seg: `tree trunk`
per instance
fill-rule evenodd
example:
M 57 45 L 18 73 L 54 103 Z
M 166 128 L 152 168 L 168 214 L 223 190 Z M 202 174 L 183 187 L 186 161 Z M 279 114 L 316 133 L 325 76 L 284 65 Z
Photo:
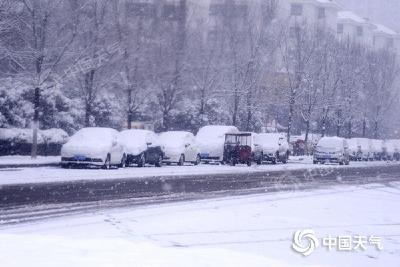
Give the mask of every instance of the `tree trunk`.
M 295 94 L 293 90 L 292 91 L 289 102 L 289 113 L 288 120 L 287 137 L 287 141 L 290 142 L 291 133 L 292 129 L 293 118 L 294 114 L 295 96 Z
M 366 128 L 367 124 L 366 119 L 364 116 L 363 122 L 362 137 L 365 138 L 366 136 Z
M 95 72 L 95 70 L 91 70 L 91 71 L 85 74 L 85 91 L 87 95 L 86 97 L 85 106 L 86 104 L 85 111 L 85 127 L 89 127 L 92 126 L 90 120 L 90 118 L 92 114 L 92 107 L 94 99 L 94 91 L 93 84 Z
M 131 129 L 132 127 L 132 96 L 132 90 L 130 87 L 127 92 L 128 107 L 127 118 L 127 129 Z
M 310 120 L 307 120 L 306 123 L 306 127 L 305 140 L 306 152 L 305 150 L 306 155 L 309 155 L 308 146 L 309 133 L 310 129 Z
M 33 137 L 32 142 L 31 157 L 32 159 L 36 159 L 37 157 L 38 139 L 39 119 L 40 96 L 40 90 L 37 86 L 37 88 L 35 88 L 34 97 L 34 109 L 33 128 Z

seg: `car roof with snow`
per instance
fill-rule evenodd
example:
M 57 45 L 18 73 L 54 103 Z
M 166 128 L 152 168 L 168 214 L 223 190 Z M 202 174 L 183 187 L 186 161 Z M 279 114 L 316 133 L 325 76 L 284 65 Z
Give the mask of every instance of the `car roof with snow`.
M 339 137 L 322 137 L 318 143 L 318 146 L 342 146 L 343 144 L 344 139 Z
M 226 133 L 236 133 L 240 131 L 234 126 L 211 125 L 210 125 L 208 126 L 201 127 L 197 134 L 197 138 L 203 139 L 201 138 L 207 138 L 224 137 Z

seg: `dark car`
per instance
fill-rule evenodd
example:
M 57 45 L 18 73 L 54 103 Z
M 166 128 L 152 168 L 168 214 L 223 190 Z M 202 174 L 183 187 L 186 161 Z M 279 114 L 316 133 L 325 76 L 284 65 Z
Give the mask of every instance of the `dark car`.
M 253 136 L 252 138 L 252 133 L 231 133 L 225 135 L 224 151 L 223 156 L 223 162 L 230 165 L 234 166 L 237 164 L 246 164 L 251 167 L 252 161 L 252 142 Z
M 124 151 L 127 157 L 126 163 L 128 167 L 134 164 L 139 167 L 143 167 L 147 164 L 155 165 L 157 167 L 161 167 L 164 157 L 164 153 L 161 147 L 156 144 L 156 136 L 154 132 L 146 130 L 138 130 L 125 130 L 120 133 L 120 139 L 124 147 Z

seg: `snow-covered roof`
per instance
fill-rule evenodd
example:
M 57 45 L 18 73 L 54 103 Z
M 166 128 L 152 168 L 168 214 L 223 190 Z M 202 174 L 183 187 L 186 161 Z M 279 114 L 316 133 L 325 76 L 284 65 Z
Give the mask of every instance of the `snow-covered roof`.
M 343 11 L 339 11 L 338 14 L 338 19 L 341 20 L 349 20 L 355 22 L 355 23 L 364 24 L 368 23 L 369 22 L 365 19 L 361 17 L 350 11 L 345 10 Z
M 328 7 L 336 8 L 339 9 L 340 7 L 338 3 L 334 0 L 316 0 L 314 1 L 318 3 L 316 4 L 322 5 Z
M 388 35 L 398 35 L 398 33 L 391 29 L 381 24 L 378 24 L 374 23 L 373 25 L 376 27 L 374 31 L 374 32 L 379 33 L 385 34 Z

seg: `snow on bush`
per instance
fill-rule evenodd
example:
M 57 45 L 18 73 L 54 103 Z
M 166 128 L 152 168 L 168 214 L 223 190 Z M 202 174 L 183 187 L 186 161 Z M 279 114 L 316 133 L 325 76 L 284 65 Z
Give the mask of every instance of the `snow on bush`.
M 0 141 L 7 141 L 15 143 L 26 143 L 31 144 L 33 139 L 33 134 L 32 129 L 8 128 L 0 128 Z M 65 131 L 61 129 L 51 129 L 47 130 L 42 130 L 38 131 L 38 144 L 48 144 L 53 143 L 58 144 L 62 144 L 66 143 L 69 137 Z

